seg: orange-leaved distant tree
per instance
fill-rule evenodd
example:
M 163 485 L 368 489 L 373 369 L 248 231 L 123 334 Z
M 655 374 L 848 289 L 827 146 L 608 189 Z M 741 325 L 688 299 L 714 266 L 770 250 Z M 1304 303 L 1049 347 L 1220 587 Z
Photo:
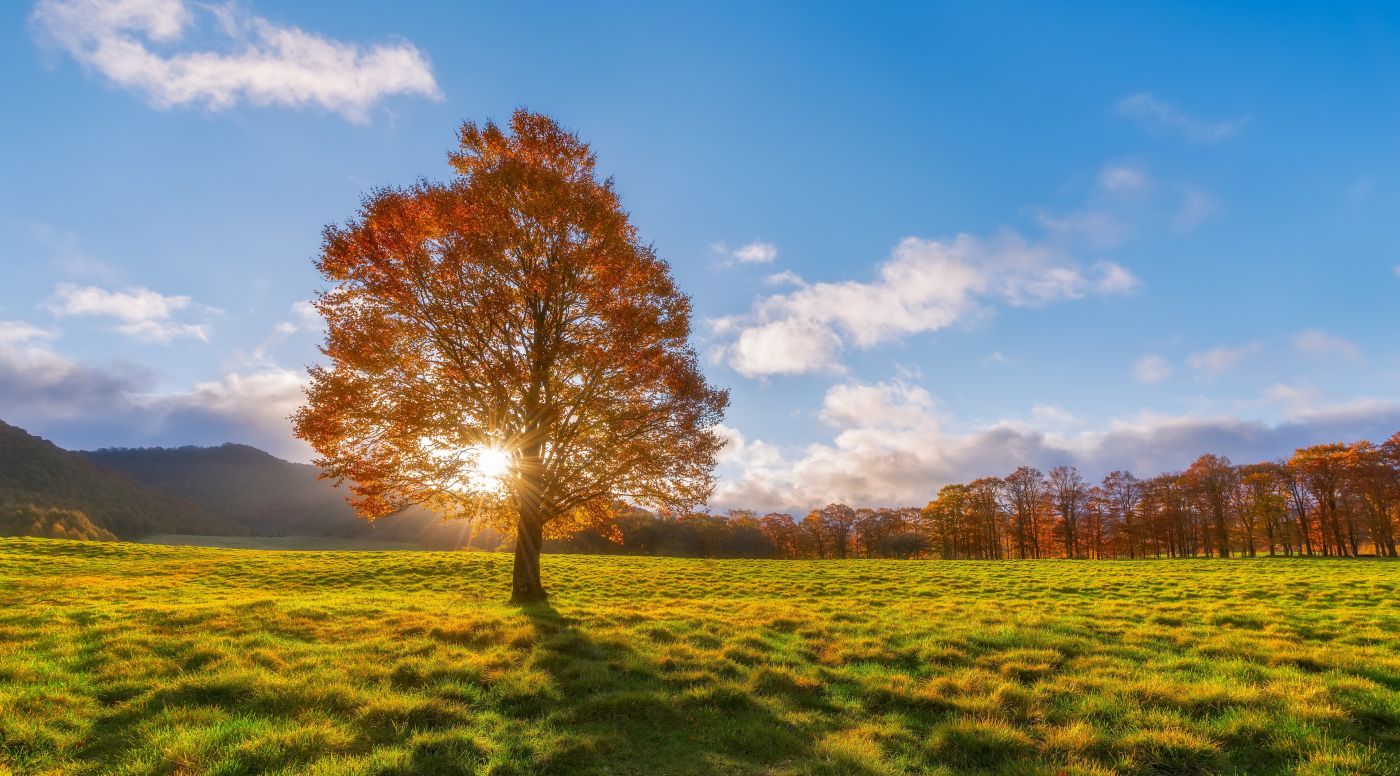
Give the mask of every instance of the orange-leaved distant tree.
M 727 393 L 707 385 L 689 342 L 691 303 L 677 288 L 667 264 L 637 235 L 609 179 L 599 179 L 590 147 L 545 116 L 521 110 L 508 126 L 463 124 L 459 150 L 448 157 L 458 175 L 447 182 L 375 190 L 347 225 L 327 227 L 316 267 L 334 285 L 315 302 L 328 327 L 322 351 L 331 363 L 313 368 L 305 406 L 294 416 L 295 432 L 315 449 L 326 476 L 350 483 L 352 504 L 369 519 L 415 504 L 426 504 L 448 517 L 486 517 L 516 535 L 512 601 L 529 602 L 546 598 L 540 575 L 542 536 L 605 520 L 619 499 L 676 512 L 706 499 L 713 489 L 712 471 L 722 439 L 713 431 L 727 405 Z

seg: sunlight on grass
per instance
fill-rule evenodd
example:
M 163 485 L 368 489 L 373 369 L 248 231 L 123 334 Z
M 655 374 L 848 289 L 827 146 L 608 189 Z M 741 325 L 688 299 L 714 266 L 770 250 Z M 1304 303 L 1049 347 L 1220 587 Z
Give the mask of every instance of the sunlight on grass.
M 5 539 L 0 548 L 0 764 L 18 773 L 538 774 L 543 773 L 955 774 L 1400 773 L 1400 564 L 1296 559 L 1162 562 L 777 562 L 550 556 L 551 607 L 511 608 L 499 602 L 511 559 L 497 554 L 284 552 Z

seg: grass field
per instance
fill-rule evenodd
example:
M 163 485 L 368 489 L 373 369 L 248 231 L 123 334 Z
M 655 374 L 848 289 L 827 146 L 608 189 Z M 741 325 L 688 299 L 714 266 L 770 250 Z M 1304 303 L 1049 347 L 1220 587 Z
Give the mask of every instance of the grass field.
M 545 559 L 552 606 L 525 611 L 504 606 L 510 557 L 485 553 L 281 552 L 6 538 L 0 547 L 0 760 L 16 773 L 326 774 L 501 773 L 668 773 L 865 774 L 990 772 L 1011 774 L 1206 773 L 1400 774 L 1400 563 L 1295 560 L 1115 562 L 718 561 L 552 556 Z
M 276 550 L 417 550 L 422 548 L 418 542 L 381 541 L 368 539 L 315 536 L 251 537 L 229 536 L 206 536 L 171 534 L 155 534 L 139 539 L 140 543 L 165 545 L 222 548 Z

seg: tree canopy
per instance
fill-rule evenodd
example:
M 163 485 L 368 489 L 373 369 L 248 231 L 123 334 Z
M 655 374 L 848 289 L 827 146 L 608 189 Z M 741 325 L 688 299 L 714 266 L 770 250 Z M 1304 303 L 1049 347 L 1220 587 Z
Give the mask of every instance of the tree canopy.
M 328 327 L 322 351 L 331 363 L 312 368 L 306 404 L 294 418 L 296 433 L 311 444 L 328 476 L 351 483 L 353 505 L 368 518 L 390 514 L 411 504 L 426 504 L 449 516 L 482 516 L 516 529 L 515 601 L 542 599 L 538 554 L 546 525 L 556 532 L 604 521 L 619 498 L 658 509 L 681 510 L 706 499 L 713 488 L 712 470 L 722 441 L 713 430 L 728 403 L 727 393 L 707 385 L 689 344 L 691 301 L 678 290 L 668 266 L 636 233 L 609 179 L 599 179 L 590 147 L 546 116 L 520 110 L 506 130 L 492 123 L 462 125 L 459 149 L 448 157 L 458 175 L 450 180 L 375 190 L 349 224 L 327 227 L 317 269 L 334 285 L 315 302 Z

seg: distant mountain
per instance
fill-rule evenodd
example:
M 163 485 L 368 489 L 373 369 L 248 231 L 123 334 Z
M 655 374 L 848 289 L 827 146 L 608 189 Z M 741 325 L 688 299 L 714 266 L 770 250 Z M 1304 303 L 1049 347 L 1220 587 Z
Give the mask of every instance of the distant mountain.
M 245 527 L 257 535 L 349 535 L 362 523 L 344 500 L 345 493 L 318 479 L 318 470 L 313 466 L 285 461 L 253 447 L 230 443 L 215 447 L 143 448 L 114 448 L 79 452 L 85 459 L 126 476 L 156 490 L 188 500 L 208 512 Z
M 244 533 L 239 528 L 203 510 L 191 502 L 160 493 L 118 473 L 104 469 L 82 456 L 62 449 L 19 428 L 0 422 L 0 533 L 63 536 L 74 538 L 135 538 L 154 533 L 212 534 Z
M 230 443 L 215 447 L 143 448 L 131 449 L 113 448 L 79 453 L 89 461 L 129 477 L 153 489 L 187 500 L 206 512 L 243 527 L 256 536 L 324 536 L 384 540 L 417 540 L 429 546 L 452 548 L 471 535 L 460 522 L 445 527 L 439 517 L 421 508 L 371 522 L 359 518 L 345 500 L 346 490 L 318 477 L 319 470 L 314 466 L 286 461 L 251 446 Z

